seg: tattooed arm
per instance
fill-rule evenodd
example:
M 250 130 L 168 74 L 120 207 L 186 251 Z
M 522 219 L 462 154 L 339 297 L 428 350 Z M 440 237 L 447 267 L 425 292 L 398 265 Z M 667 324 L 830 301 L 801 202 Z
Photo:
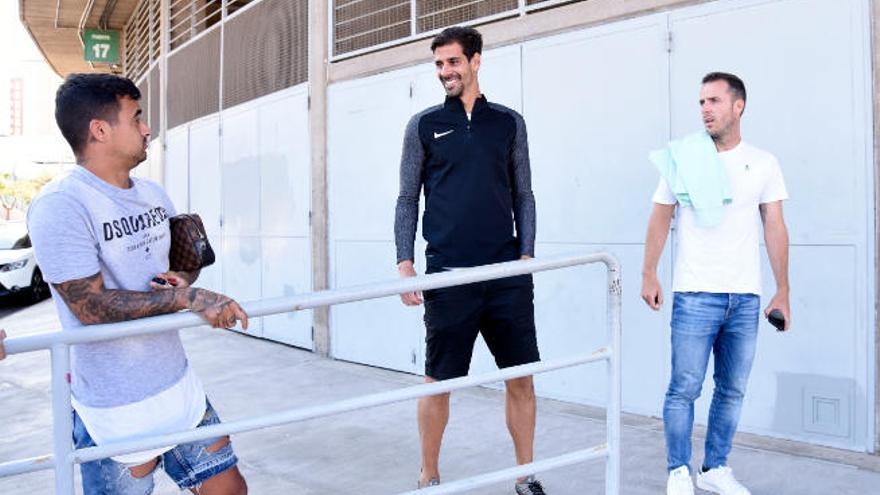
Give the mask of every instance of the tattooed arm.
M 215 328 L 223 327 L 228 328 L 235 325 L 236 320 L 241 320 L 243 328 L 247 329 L 247 315 L 234 299 L 204 289 L 188 287 L 146 292 L 110 289 L 106 288 L 100 272 L 92 276 L 53 285 L 76 318 L 84 325 L 117 322 L 170 313 L 186 309 L 196 312 Z

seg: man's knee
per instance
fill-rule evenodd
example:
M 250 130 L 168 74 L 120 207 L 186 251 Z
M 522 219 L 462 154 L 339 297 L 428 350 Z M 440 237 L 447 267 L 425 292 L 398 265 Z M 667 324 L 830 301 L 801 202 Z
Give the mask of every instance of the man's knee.
M 214 476 L 201 485 L 196 487 L 189 490 L 196 495 L 247 495 L 248 491 L 247 483 L 237 467 L 233 467 Z
M 719 399 L 726 402 L 741 402 L 744 397 L 746 388 L 747 380 L 741 380 L 722 382 L 716 380 L 714 394 Z
M 508 380 L 505 382 L 507 394 L 513 401 L 529 401 L 534 400 L 535 396 L 533 381 L 531 376 L 527 376 Z
M 666 395 L 667 399 L 684 401 L 685 402 L 694 402 L 701 396 L 702 382 L 695 377 L 683 376 L 678 377 L 674 377 L 671 381 Z
M 136 466 L 130 467 L 129 470 L 132 476 L 136 478 L 143 478 L 151 474 L 155 469 L 158 463 L 158 457 L 146 463 Z
M 446 393 L 423 397 L 419 401 L 421 406 L 427 408 L 431 410 L 441 410 L 449 407 L 450 393 Z

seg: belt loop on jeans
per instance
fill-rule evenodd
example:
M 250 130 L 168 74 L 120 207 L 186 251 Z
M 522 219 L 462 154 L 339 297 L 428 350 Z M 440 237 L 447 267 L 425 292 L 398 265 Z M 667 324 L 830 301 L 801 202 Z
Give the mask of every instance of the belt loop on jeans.
M 734 301 L 734 294 L 732 293 L 728 293 L 728 302 L 725 315 L 725 319 L 729 317 Z

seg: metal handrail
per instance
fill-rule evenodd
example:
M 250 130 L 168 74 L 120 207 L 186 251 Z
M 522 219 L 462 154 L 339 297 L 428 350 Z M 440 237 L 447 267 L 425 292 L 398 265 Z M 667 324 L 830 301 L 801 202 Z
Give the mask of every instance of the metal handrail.
M 0 477 L 54 468 L 56 494 L 73 494 L 73 465 L 123 454 L 275 426 L 449 392 L 455 390 L 598 361 L 607 361 L 608 395 L 605 444 L 548 459 L 421 490 L 418 495 L 455 493 L 494 483 L 501 480 L 598 458 L 606 458 L 606 495 L 618 495 L 620 478 L 620 433 L 621 387 L 620 351 L 621 333 L 621 289 L 620 266 L 615 257 L 605 252 L 508 262 L 385 282 L 253 302 L 242 305 L 251 317 L 256 317 L 378 298 L 409 292 L 441 288 L 598 262 L 604 263 L 608 269 L 607 316 L 609 344 L 592 353 L 508 368 L 489 373 L 425 384 L 345 400 L 323 405 L 297 409 L 180 432 L 74 450 L 70 442 L 72 426 L 70 388 L 67 378 L 70 368 L 69 345 L 199 326 L 204 323 L 197 314 L 186 312 L 112 324 L 90 325 L 73 332 L 56 332 L 9 339 L 4 343 L 8 355 L 50 349 L 52 364 L 53 455 L 17 460 L 0 464 Z

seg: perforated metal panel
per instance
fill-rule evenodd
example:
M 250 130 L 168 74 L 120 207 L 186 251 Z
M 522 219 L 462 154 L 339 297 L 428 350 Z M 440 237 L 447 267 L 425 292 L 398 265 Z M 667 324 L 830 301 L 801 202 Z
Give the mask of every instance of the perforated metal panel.
M 222 0 L 179 0 L 170 2 L 169 11 L 170 34 L 169 39 L 172 50 L 181 46 L 194 37 L 222 20 Z
M 226 5 L 227 15 L 231 15 L 240 9 L 248 4 L 253 2 L 255 0 L 226 0 Z
M 168 127 L 171 128 L 209 114 L 219 111 L 220 45 L 220 31 L 216 28 L 170 56 L 168 60 Z
M 416 11 L 412 12 L 410 0 L 333 0 L 332 24 L 333 32 L 332 60 L 336 60 L 369 51 L 425 38 L 440 29 L 461 24 L 477 24 L 520 14 L 519 0 L 416 0 Z M 525 0 L 524 14 L 587 0 Z
M 144 0 L 138 4 L 124 28 L 125 47 L 124 60 L 124 72 L 131 80 L 137 80 L 146 73 L 152 61 L 158 59 L 159 49 L 159 0 Z
M 223 82 L 224 86 L 224 108 L 232 106 L 306 81 L 308 77 L 308 0 L 264 0 L 229 20 L 225 23 L 224 66 Z
M 417 0 L 417 26 L 420 33 L 442 28 L 517 9 L 518 5 L 518 0 Z
M 407 37 L 412 34 L 410 25 L 411 7 L 409 0 L 334 0 L 334 54 L 341 54 Z

